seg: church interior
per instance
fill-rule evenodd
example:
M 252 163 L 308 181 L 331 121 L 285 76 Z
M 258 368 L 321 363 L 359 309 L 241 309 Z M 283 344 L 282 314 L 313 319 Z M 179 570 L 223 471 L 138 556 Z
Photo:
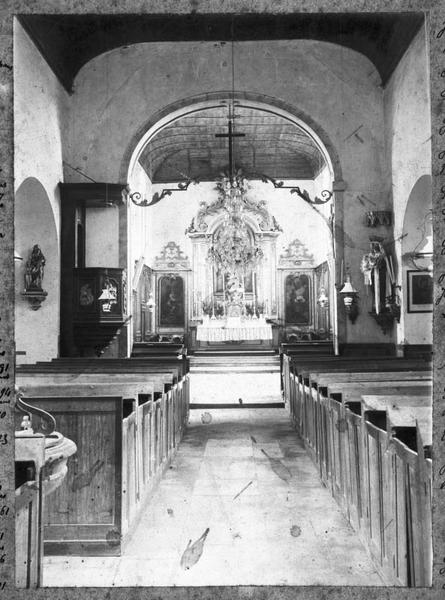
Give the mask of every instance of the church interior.
M 432 216 L 428 34 L 424 13 L 213 13 L 203 14 L 25 14 L 14 19 L 15 320 L 16 378 L 16 586 L 343 585 L 423 587 L 431 585 L 432 305 Z

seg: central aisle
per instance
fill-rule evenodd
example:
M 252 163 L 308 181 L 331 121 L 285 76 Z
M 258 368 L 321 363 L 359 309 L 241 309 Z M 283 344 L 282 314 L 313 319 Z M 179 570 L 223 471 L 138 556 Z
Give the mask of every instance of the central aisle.
M 343 516 L 329 492 L 320 483 L 316 470 L 292 428 L 284 409 L 231 409 L 206 411 L 213 417 L 210 424 L 201 423 L 202 411 L 192 411 L 190 425 L 176 457 L 147 509 L 116 573 L 114 585 L 234 585 L 245 584 L 268 585 L 383 585 L 363 547 Z M 209 528 L 200 560 L 187 571 L 181 567 L 180 560 L 189 540 L 195 541 Z
M 383 585 L 364 549 L 328 491 L 321 484 L 316 470 L 291 425 L 285 409 L 243 409 L 192 410 L 189 427 L 176 457 L 149 503 L 123 556 L 106 558 L 46 557 L 44 572 L 44 585 L 186 586 L 251 584 L 256 585 Z M 189 541 L 195 542 L 209 528 L 200 559 L 186 571 L 181 565 L 181 558 Z

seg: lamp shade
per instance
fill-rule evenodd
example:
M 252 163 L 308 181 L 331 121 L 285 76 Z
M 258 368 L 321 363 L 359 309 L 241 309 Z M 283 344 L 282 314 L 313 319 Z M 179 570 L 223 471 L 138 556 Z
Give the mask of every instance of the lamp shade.
M 98 299 L 101 300 L 115 300 L 115 295 L 112 294 L 108 288 L 104 288 L 102 291 L 102 292 Z
M 340 291 L 339 293 L 341 294 L 352 295 L 357 294 L 357 290 L 353 287 L 350 279 L 350 275 L 347 275 L 346 280 L 343 287 Z

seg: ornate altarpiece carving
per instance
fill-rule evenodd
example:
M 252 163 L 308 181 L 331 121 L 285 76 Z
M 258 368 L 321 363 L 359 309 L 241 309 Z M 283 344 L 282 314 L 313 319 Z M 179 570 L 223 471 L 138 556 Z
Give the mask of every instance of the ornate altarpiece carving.
M 199 319 L 203 317 L 203 311 L 214 305 L 217 311 L 222 311 L 221 306 L 227 294 L 226 285 L 230 285 L 230 278 L 226 275 L 223 284 L 223 278 L 209 258 L 209 251 L 218 233 L 225 225 L 225 216 L 227 215 L 226 196 L 230 194 L 230 185 L 226 177 L 217 183 L 218 198 L 210 203 L 202 202 L 197 214 L 186 231 L 192 242 L 192 278 L 191 319 Z M 282 230 L 274 216 L 270 214 L 264 200 L 256 201 L 247 197 L 247 183 L 241 177 L 237 177 L 237 190 L 241 191 L 238 202 L 242 211 L 242 217 L 251 240 L 252 245 L 263 258 L 253 262 L 243 275 L 244 301 L 245 305 L 256 304 L 266 316 L 273 317 L 277 315 L 276 270 L 276 241 Z

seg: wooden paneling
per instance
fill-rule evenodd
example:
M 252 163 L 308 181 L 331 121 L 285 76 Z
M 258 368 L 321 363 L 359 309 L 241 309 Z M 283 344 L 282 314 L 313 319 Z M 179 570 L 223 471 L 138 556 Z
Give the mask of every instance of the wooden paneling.
M 107 554 L 114 554 L 119 546 L 114 544 L 115 536 L 114 532 L 120 532 L 121 526 L 121 483 L 120 479 L 122 420 L 122 397 L 102 397 L 28 398 L 29 402 L 50 412 L 56 419 L 58 431 L 77 444 L 77 452 L 68 461 L 68 473 L 60 487 L 46 498 L 43 520 L 45 529 L 45 554 L 63 554 L 68 551 L 75 552 L 93 552 L 98 549 Z
M 71 374 L 65 374 L 68 384 L 59 374 L 59 383 L 42 382 L 37 375 L 29 378 L 26 387 L 27 400 L 53 414 L 57 423 L 57 430 L 77 444 L 77 453 L 69 459 L 67 476 L 60 487 L 49 496 L 44 516 L 45 530 L 45 550 L 46 554 L 119 555 L 126 537 L 130 533 L 147 496 L 157 484 L 176 450 L 188 419 L 189 403 L 188 375 L 175 383 L 171 371 L 166 380 L 161 374 L 162 391 L 154 393 L 156 374 L 150 374 L 147 389 L 141 388 L 140 375 L 116 376 L 116 382 L 108 373 L 84 375 L 76 397 L 67 393 L 76 389 Z M 123 395 L 125 393 L 127 410 L 123 415 Z M 45 392 L 46 396 L 36 397 L 34 391 Z M 105 392 L 115 392 L 116 396 L 104 396 Z M 139 405 L 138 398 L 149 398 Z
M 330 489 L 352 524 L 367 546 L 387 585 L 418 586 L 431 586 L 432 571 L 431 520 L 432 463 L 424 449 L 424 443 L 431 444 L 431 371 L 396 370 L 397 366 L 405 368 L 413 363 L 389 359 L 384 371 L 359 371 L 366 363 L 346 361 L 338 363 L 326 361 L 317 365 L 315 361 L 295 367 L 289 357 L 283 356 L 282 367 L 283 389 L 292 419 L 313 459 L 317 464 L 322 479 Z
M 18 436 L 15 440 L 15 452 L 16 470 L 19 464 L 28 466 L 33 465 L 34 479 L 23 482 L 15 489 L 15 574 L 16 588 L 35 588 L 40 586 L 42 582 L 42 571 L 41 564 L 43 556 L 43 540 L 41 532 L 42 522 L 42 508 L 44 500 L 43 496 L 41 471 L 45 460 L 45 438 L 40 434 L 25 436 Z

